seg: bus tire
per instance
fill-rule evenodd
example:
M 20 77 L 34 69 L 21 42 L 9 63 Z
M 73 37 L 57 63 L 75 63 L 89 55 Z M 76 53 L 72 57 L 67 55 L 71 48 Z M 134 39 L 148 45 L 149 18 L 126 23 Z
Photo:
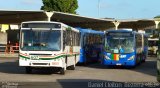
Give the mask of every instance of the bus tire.
M 143 64 L 146 60 L 144 60 L 146 59 L 142 60 Z
M 136 57 L 135 66 L 138 66 L 139 64 L 139 59 L 140 61 L 139 57 L 140 58 L 138 54 Z
M 130 69 L 135 69 L 136 67 L 136 65 L 132 66 L 127 67 Z
M 135 65 L 139 64 L 138 63 L 138 56 L 136 56 Z
M 65 75 L 65 69 L 63 68 L 60 69 L 60 74 L 63 75 Z
M 75 65 L 71 65 L 70 68 L 70 70 L 75 70 Z
M 60 74 L 63 75 L 65 75 L 65 69 L 63 68 L 60 69 Z
M 146 61 L 146 56 L 143 56 L 142 64 L 143 63 Z
M 139 55 L 137 55 L 136 61 L 136 65 L 140 65 L 141 60 L 141 56 Z
M 32 72 L 32 68 L 30 67 L 26 67 L 25 70 L 27 74 L 31 74 Z
M 141 54 L 140 57 L 140 63 L 139 61 L 140 65 L 143 61 L 144 59 L 144 57 L 143 55 L 145 54 Z
M 85 67 L 88 63 L 87 58 L 85 58 L 84 61 L 84 62 Z

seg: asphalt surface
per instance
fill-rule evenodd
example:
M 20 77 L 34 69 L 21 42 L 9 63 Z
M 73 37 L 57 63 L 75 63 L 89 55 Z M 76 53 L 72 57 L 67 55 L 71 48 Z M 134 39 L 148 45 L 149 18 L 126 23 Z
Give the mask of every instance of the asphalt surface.
M 117 67 L 113 67 L 101 66 L 103 65 L 97 63 L 91 64 L 85 66 L 81 65 L 76 66 L 76 69 L 74 70 L 67 70 L 65 75 L 60 75 L 58 72 L 54 71 L 52 73 L 46 69 L 35 69 L 32 74 L 26 74 L 25 72 L 25 68 L 23 67 L 19 67 L 18 64 L 18 58 L 0 58 L 0 81 L 1 87 L 6 88 L 5 86 L 14 86 L 18 85 L 18 88 L 28 88 L 32 86 L 34 88 L 48 88 L 52 86 L 62 88 L 68 88 L 72 87 L 74 88 L 73 85 L 78 86 L 76 85 L 80 85 L 79 87 L 97 87 L 96 85 L 94 86 L 92 84 L 92 82 L 98 82 L 99 84 L 98 88 L 99 87 L 105 87 L 105 82 L 115 82 L 119 83 L 130 82 L 157 82 L 156 77 L 156 57 L 148 57 L 147 61 L 144 63 L 143 63 L 135 68 Z

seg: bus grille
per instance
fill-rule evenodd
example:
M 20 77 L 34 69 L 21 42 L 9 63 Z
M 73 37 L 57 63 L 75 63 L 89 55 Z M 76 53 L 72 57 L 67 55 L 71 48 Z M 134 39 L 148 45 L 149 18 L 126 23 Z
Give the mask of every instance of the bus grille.
M 49 63 L 31 63 L 34 65 L 49 65 Z

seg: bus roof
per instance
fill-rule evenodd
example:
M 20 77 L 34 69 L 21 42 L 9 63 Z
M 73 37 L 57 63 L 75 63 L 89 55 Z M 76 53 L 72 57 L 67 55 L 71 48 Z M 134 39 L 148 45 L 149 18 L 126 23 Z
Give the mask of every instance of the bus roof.
M 88 33 L 95 34 L 99 34 L 103 35 L 104 33 L 105 32 L 99 31 L 97 31 L 90 29 L 76 28 L 82 33 Z
M 73 31 L 78 32 L 79 32 L 79 30 L 70 26 L 65 24 L 61 22 L 51 21 L 26 21 L 22 22 L 22 24 L 25 23 L 54 23 L 63 25 L 65 27 L 70 27 Z M 23 25 L 21 25 L 21 26 L 22 26 Z
M 113 30 L 108 30 L 105 32 L 134 32 L 134 31 L 123 29 L 117 29 L 119 30 L 111 29 Z
M 108 30 L 105 32 L 122 32 L 126 33 L 127 32 L 131 32 L 135 34 L 144 35 L 144 37 L 148 37 L 148 35 L 147 34 L 134 31 L 123 29 L 116 30 L 114 29 L 115 30 L 111 29 L 113 30 Z

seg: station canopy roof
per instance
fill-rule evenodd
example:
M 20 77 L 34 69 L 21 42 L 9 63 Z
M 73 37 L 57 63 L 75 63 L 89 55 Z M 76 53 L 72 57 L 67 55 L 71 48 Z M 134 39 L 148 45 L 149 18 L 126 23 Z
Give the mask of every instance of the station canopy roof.
M 54 14 L 52 15 L 51 20 L 52 21 L 56 21 L 61 22 L 74 27 L 89 28 L 96 30 L 105 30 L 115 28 L 115 26 L 113 22 L 120 22 L 119 28 L 142 28 L 155 25 L 154 20 L 155 19 L 138 19 L 118 20 L 110 18 L 104 18 L 104 19 L 88 17 L 72 14 L 60 12 L 53 11 Z M 20 24 L 21 22 L 28 21 L 42 21 L 47 20 L 48 17 L 47 16 L 45 12 L 46 11 L 31 11 L 9 10 L 0 10 L 0 24 L 16 24 L 14 23 Z
M 155 26 L 155 19 L 127 19 L 123 20 L 116 20 L 116 21 L 120 22 L 119 28 L 129 28 L 138 29 L 142 29 Z

